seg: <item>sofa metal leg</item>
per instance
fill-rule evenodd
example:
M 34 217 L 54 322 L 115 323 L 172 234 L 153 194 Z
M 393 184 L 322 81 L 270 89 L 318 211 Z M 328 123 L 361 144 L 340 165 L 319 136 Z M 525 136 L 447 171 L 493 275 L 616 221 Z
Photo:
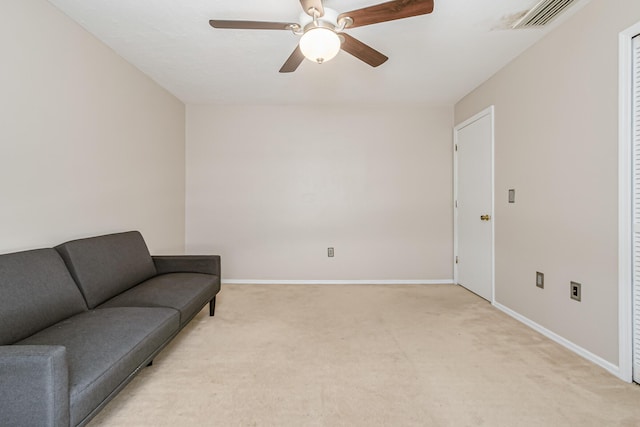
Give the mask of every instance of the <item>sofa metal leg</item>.
M 153 360 L 151 360 L 147 365 L 147 367 L 154 365 L 153 364 Z
M 215 311 L 216 297 L 215 297 L 210 301 L 209 308 L 209 312 L 210 316 L 214 316 Z

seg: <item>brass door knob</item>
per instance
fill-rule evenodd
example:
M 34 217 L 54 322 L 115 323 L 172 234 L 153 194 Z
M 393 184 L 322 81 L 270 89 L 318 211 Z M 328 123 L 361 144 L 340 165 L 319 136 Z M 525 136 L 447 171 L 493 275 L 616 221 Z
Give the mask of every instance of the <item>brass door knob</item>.
M 481 215 L 480 218 L 483 221 L 489 221 L 491 219 L 490 215 Z

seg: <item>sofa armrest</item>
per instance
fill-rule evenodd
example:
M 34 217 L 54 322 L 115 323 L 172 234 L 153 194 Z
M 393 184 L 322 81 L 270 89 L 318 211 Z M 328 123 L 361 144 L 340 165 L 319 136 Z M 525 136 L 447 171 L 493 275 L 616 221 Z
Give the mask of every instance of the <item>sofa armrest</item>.
M 0 346 L 0 425 L 15 426 L 45 426 L 49 427 L 70 426 L 70 409 L 68 366 L 65 347 L 60 346 L 18 345 Z
M 158 274 L 174 273 L 179 272 L 199 273 L 215 275 L 221 278 L 221 273 L 220 256 L 214 255 L 184 255 L 180 256 L 152 256 Z

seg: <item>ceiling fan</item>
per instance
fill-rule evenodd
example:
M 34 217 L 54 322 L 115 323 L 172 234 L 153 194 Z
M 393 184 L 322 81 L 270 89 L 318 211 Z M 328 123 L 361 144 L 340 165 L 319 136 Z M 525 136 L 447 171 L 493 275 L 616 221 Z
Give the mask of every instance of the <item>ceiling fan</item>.
M 268 22 L 229 20 L 209 20 L 210 25 L 215 28 L 224 29 L 285 30 L 291 30 L 294 34 L 302 36 L 298 45 L 279 71 L 284 74 L 295 71 L 305 58 L 321 64 L 335 57 L 341 49 L 375 68 L 384 63 L 388 57 L 344 32 L 346 29 L 432 13 L 434 5 L 434 0 L 395 0 L 339 14 L 335 10 L 323 7 L 322 0 L 300 0 L 303 10 L 299 23 Z

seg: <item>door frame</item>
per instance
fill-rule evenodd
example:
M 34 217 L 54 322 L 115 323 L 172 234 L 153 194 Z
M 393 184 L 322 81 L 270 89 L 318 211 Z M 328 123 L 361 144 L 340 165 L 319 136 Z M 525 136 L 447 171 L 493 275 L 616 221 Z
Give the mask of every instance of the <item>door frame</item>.
M 454 231 L 453 260 L 454 283 L 458 285 L 458 266 L 456 259 L 458 252 L 458 213 L 457 208 L 458 186 L 458 159 L 457 155 L 458 133 L 460 130 L 484 117 L 489 116 L 491 123 L 491 220 L 491 270 L 491 304 L 495 304 L 495 202 L 495 154 L 494 150 L 495 140 L 495 107 L 491 105 L 470 118 L 455 126 L 453 130 L 453 197 Z
M 619 350 L 618 377 L 629 383 L 633 381 L 633 318 L 632 314 L 633 288 L 632 271 L 633 267 L 632 234 L 633 230 L 632 205 L 633 190 L 632 185 L 632 149 L 633 139 L 632 126 L 633 114 L 631 93 L 633 80 L 632 69 L 632 60 L 633 56 L 632 39 L 640 33 L 640 22 L 619 33 L 619 90 L 618 171 L 619 175 L 618 184 L 619 199 L 618 204 L 618 286 Z

